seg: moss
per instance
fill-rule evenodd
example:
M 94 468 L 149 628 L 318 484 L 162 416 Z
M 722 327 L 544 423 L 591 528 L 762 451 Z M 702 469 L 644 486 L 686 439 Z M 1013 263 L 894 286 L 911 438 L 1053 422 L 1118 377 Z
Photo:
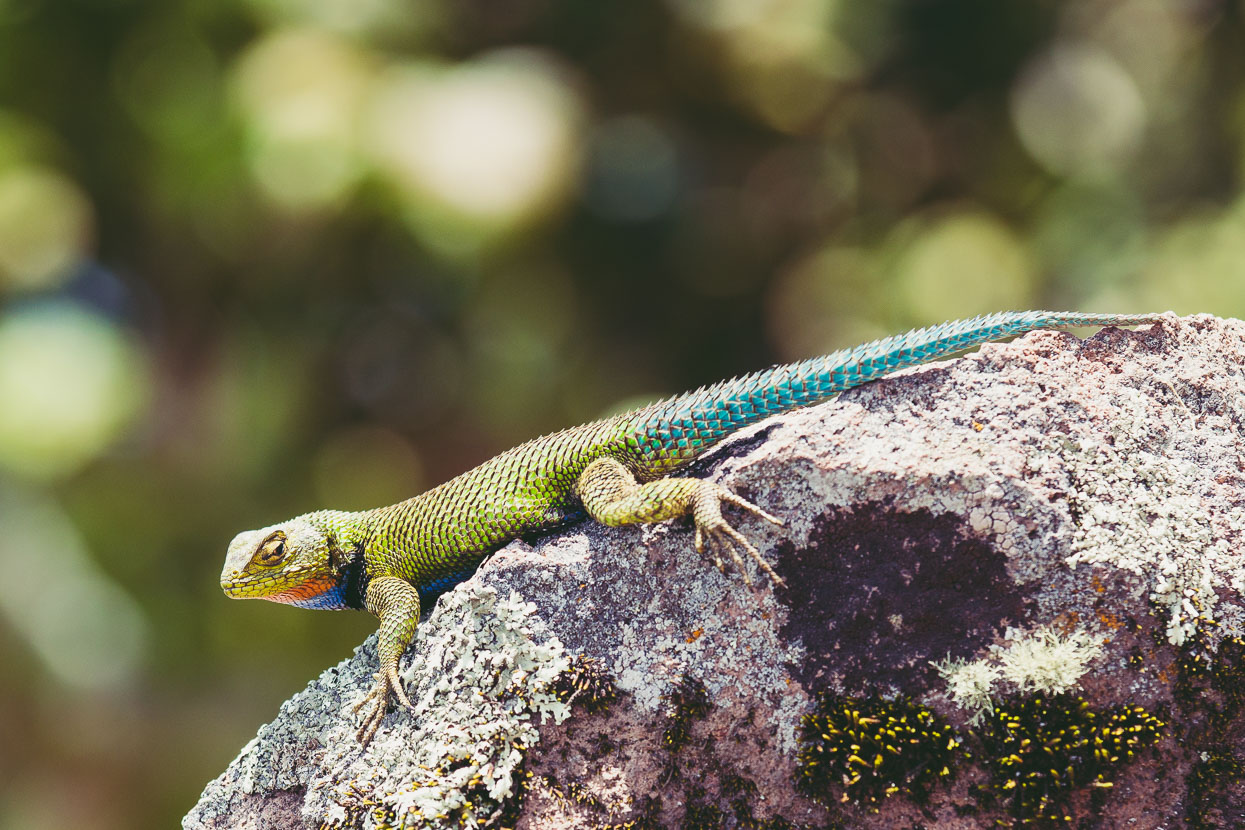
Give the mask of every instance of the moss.
M 1197 634 L 1180 654 L 1178 661 L 1179 676 L 1178 693 L 1185 703 L 1202 703 L 1201 708 L 1208 708 L 1211 719 L 1209 730 L 1217 731 L 1239 715 L 1245 706 L 1245 639 L 1238 637 L 1227 637 L 1220 640 L 1216 647 L 1212 646 L 1208 628 L 1200 628 Z M 1213 691 L 1213 699 L 1207 699 L 1206 690 Z
M 906 699 L 887 701 L 875 696 L 867 699 L 827 694 L 819 696 L 816 711 L 801 720 L 801 745 L 797 756 L 796 789 L 823 803 L 849 801 L 872 806 L 895 793 L 904 793 L 922 802 L 932 785 L 951 776 L 954 764 L 963 753 L 961 740 L 944 720 L 929 709 Z
M 637 808 L 635 817 L 625 822 L 603 825 L 601 830 L 661 830 L 664 826 L 660 819 L 662 808 L 662 802 L 659 796 L 646 795 L 641 803 Z
M 1019 823 L 1069 821 L 1064 808 L 1071 793 L 1087 787 L 1110 789 L 1115 773 L 1140 751 L 1155 744 L 1166 733 L 1165 721 L 1142 707 L 1127 705 L 1095 710 L 1081 697 L 1057 695 L 1008 698 L 999 703 L 975 736 L 980 742 L 983 759 L 991 774 L 990 784 L 980 790 L 985 803 L 1003 805 Z M 906 699 L 891 701 L 824 694 L 819 696 L 816 711 L 802 719 L 796 788 L 824 804 L 849 801 L 875 809 L 888 797 L 900 793 L 919 803 L 927 799 L 934 784 L 952 777 L 957 767 L 972 757 L 962 748 L 962 740 L 949 725 L 929 709 Z M 1208 777 L 1220 770 L 1208 769 Z
M 603 810 L 603 806 L 598 798 L 577 781 L 572 781 L 566 786 L 565 797 L 569 800 L 577 804 L 588 807 L 595 810 Z
M 1202 625 L 1181 651 L 1177 660 L 1177 680 L 1174 692 L 1177 701 L 1186 711 L 1185 722 L 1194 724 L 1183 740 L 1198 757 L 1186 781 L 1187 791 L 1185 815 L 1187 826 L 1196 830 L 1224 826 L 1239 814 L 1245 801 L 1245 760 L 1238 746 L 1245 706 L 1245 637 L 1224 637 L 1214 644 L 1212 625 Z
M 551 690 L 560 700 L 568 705 L 576 705 L 591 713 L 606 712 L 610 704 L 617 700 L 618 692 L 614 679 L 598 662 L 581 654 L 571 658 L 569 666 L 551 686 Z
M 683 821 L 681 826 L 686 830 L 717 830 L 725 825 L 725 815 L 721 809 L 714 804 L 705 802 L 705 789 L 701 786 L 692 786 L 688 791 Z
M 690 739 L 690 726 L 692 722 L 705 716 L 709 710 L 709 700 L 707 692 L 702 682 L 684 674 L 665 698 L 669 706 L 667 717 L 667 725 L 663 733 L 662 744 L 672 753 L 677 753 Z
M 1191 830 L 1207 830 L 1227 826 L 1227 816 L 1222 815 L 1220 803 L 1225 792 L 1240 788 L 1245 782 L 1245 764 L 1229 750 L 1203 753 L 1203 758 L 1195 764 L 1187 781 L 1188 791 L 1186 813 L 1187 827 Z
M 1096 711 L 1081 697 L 1062 695 L 1011 700 L 998 705 L 986 723 L 982 736 L 995 794 L 1008 805 L 1013 816 L 1021 821 L 1070 821 L 1064 808 L 1069 794 L 1086 786 L 1111 787 L 1113 773 L 1140 750 L 1152 745 L 1164 735 L 1166 723 L 1140 706 L 1119 706 Z

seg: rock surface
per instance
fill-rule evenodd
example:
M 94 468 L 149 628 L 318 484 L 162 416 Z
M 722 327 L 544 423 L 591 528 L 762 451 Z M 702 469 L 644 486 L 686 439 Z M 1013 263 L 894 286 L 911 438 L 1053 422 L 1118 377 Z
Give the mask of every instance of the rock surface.
M 987 828 L 1033 819 L 1099 828 L 1231 827 L 1245 824 L 1245 560 L 1241 553 L 1245 491 L 1245 323 L 1208 317 L 1168 318 L 1156 326 L 1102 332 L 1087 340 L 1045 331 L 950 362 L 914 369 L 740 433 L 688 472 L 714 478 L 787 521 L 782 529 L 731 513 L 788 583 L 779 588 L 754 572 L 751 590 L 737 573 L 720 574 L 693 551 L 690 521 L 612 529 L 585 522 L 530 545 L 517 541 L 494 555 L 473 578 L 439 600 L 405 660 L 405 678 L 417 712 L 394 711 L 365 753 L 354 742 L 349 705 L 370 687 L 375 637 L 292 699 L 206 790 L 184 828 L 453 826 L 584 827 L 866 827 Z M 606 709 L 589 705 L 609 686 L 618 696 Z M 567 683 L 591 686 L 567 704 Z

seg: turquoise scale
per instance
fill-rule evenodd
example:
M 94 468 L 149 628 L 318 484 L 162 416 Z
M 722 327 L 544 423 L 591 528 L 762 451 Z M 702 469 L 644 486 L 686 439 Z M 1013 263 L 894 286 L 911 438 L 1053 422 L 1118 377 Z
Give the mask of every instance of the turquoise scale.
M 1037 311 L 992 314 L 917 330 L 793 364 L 782 365 L 714 385 L 646 407 L 634 413 L 627 429 L 627 445 L 636 449 L 643 464 L 651 465 L 651 473 L 661 474 L 694 457 L 729 434 L 772 415 L 816 403 L 900 369 L 921 364 L 995 340 L 1039 329 L 1086 325 L 1134 325 L 1156 321 L 1157 315 L 1084 314 Z M 633 440 L 634 435 L 644 436 L 642 441 Z

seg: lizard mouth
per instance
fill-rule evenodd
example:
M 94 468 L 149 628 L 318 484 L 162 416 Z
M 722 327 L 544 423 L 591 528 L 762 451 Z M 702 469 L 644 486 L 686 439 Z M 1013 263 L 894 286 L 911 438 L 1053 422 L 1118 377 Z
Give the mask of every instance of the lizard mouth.
M 243 599 L 256 596 L 256 594 L 248 592 L 241 574 L 227 570 L 222 574 L 220 583 L 222 590 L 227 597 L 234 599 Z

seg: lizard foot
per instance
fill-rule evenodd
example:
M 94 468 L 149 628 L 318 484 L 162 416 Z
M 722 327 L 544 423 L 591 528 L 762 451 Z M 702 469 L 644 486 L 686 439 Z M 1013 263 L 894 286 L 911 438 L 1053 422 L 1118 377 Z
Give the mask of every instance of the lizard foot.
M 409 701 L 394 666 L 375 674 L 376 683 L 366 696 L 352 707 L 352 713 L 356 714 L 366 709 L 362 722 L 357 733 L 357 738 L 362 747 L 366 747 L 374 736 L 387 712 L 390 692 L 394 695 L 402 705 L 409 709 L 413 708 Z
M 722 551 L 729 555 L 750 588 L 752 583 L 740 550 L 747 553 L 776 584 L 785 587 L 786 583 L 773 569 L 752 544 L 723 518 L 720 507 L 723 502 L 736 505 L 776 525 L 783 526 L 783 521 L 741 497 L 713 482 L 703 481 L 693 497 L 692 510 L 696 528 L 695 543 L 697 551 L 704 554 L 707 547 L 717 569 L 725 574 L 725 565 L 721 556 Z

